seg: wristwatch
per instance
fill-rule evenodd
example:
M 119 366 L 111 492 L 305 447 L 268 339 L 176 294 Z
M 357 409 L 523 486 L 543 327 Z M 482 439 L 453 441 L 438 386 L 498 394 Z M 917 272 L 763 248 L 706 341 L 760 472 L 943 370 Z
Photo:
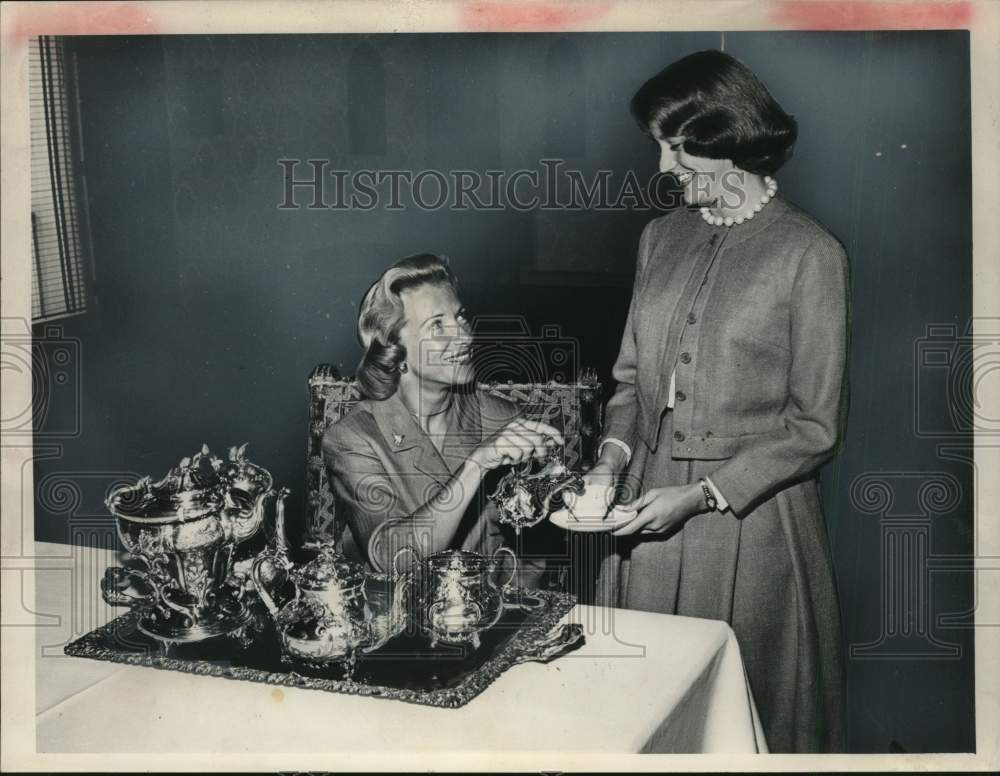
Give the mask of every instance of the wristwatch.
M 710 511 L 717 511 L 718 503 L 711 489 L 704 478 L 699 480 L 699 481 L 704 497 L 706 507 Z

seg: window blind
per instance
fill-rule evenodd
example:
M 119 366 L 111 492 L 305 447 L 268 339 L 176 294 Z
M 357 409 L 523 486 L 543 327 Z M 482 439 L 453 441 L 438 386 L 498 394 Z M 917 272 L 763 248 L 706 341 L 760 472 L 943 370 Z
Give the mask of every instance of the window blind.
M 82 312 L 87 308 L 86 287 L 80 241 L 80 221 L 76 193 L 76 176 L 72 146 L 64 48 L 61 39 L 53 37 L 37 37 L 29 41 L 29 98 L 31 157 L 31 202 L 32 316 L 35 323 Z

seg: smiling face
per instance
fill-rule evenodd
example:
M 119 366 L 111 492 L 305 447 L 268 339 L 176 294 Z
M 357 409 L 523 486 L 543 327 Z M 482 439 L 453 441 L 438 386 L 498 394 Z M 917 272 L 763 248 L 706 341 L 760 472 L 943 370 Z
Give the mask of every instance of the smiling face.
M 425 384 L 439 386 L 454 386 L 467 384 L 473 380 L 471 331 L 463 306 L 450 285 L 436 283 L 423 285 L 400 294 L 406 321 L 399 334 L 399 341 L 406 349 L 406 361 L 411 375 Z
M 733 196 L 733 180 L 736 169 L 730 160 L 699 157 L 688 154 L 683 147 L 684 137 L 663 137 L 654 126 L 651 131 L 660 149 L 659 169 L 661 173 L 668 173 L 673 175 L 683 187 L 684 197 L 687 205 L 710 206 L 717 203 L 724 194 L 731 200 Z

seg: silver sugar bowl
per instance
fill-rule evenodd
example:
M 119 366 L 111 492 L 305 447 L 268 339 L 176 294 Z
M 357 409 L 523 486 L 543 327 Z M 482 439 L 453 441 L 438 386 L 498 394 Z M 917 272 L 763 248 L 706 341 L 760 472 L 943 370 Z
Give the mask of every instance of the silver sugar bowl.
M 422 629 L 431 639 L 431 647 L 439 643 L 469 645 L 476 650 L 480 644 L 480 633 L 496 625 L 504 611 L 504 589 L 513 579 L 517 570 L 517 557 L 508 547 L 499 547 L 491 558 L 472 551 L 448 550 L 436 553 L 423 560 L 414 548 L 406 547 L 397 552 L 392 566 L 398 572 L 400 558 L 406 551 L 415 555 L 420 567 L 419 619 Z M 507 579 L 502 584 L 493 577 L 502 554 L 508 554 L 513 564 Z

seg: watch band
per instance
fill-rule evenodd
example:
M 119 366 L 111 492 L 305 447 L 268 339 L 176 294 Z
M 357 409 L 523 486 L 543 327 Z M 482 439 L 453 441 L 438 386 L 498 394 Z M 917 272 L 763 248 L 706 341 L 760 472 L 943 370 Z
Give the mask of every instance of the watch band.
M 703 494 L 706 506 L 709 511 L 716 511 L 718 506 L 717 500 L 706 482 L 702 477 L 699 481 Z

